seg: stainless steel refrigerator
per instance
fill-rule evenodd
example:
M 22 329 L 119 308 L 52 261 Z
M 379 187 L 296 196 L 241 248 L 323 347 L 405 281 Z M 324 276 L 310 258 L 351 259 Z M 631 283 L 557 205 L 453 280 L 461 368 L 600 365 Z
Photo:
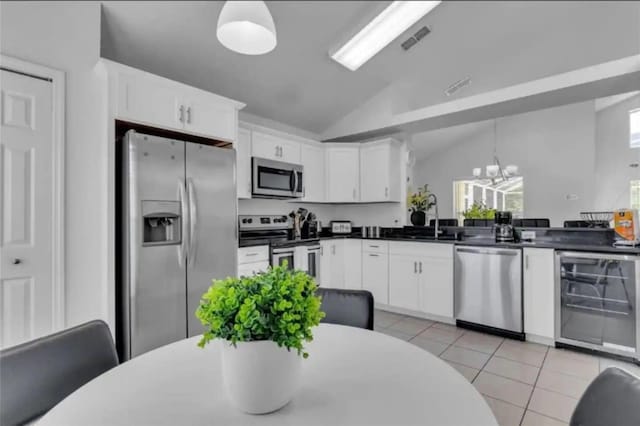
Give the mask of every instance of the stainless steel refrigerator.
M 121 357 L 127 359 L 172 342 L 202 333 L 203 329 L 195 314 L 201 296 L 211 284 L 212 279 L 237 275 L 237 206 L 234 150 L 143 134 L 130 130 L 124 137 L 122 149 L 122 284 L 120 288 L 121 342 Z

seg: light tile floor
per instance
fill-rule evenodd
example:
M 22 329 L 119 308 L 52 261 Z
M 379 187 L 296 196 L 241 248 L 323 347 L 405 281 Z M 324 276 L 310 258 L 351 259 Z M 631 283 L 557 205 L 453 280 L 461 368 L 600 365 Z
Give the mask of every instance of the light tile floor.
M 601 371 L 610 366 L 620 366 L 640 376 L 640 367 L 633 364 L 536 344 L 507 339 L 463 329 L 451 325 L 375 310 L 375 330 L 405 340 L 442 358 L 469 380 L 485 398 L 501 426 L 558 426 L 567 424 L 578 400 L 592 379 Z

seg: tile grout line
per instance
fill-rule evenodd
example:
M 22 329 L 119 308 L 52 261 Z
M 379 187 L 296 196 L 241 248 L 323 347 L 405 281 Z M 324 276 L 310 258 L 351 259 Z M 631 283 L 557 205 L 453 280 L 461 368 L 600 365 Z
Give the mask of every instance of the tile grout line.
M 523 413 L 523 416 L 519 424 L 521 426 L 524 420 L 526 413 L 529 409 L 529 405 L 532 398 L 533 394 L 536 390 L 538 381 L 543 368 L 546 361 L 547 356 L 549 352 L 549 347 L 547 347 L 545 353 L 542 363 L 540 367 L 534 383 L 532 389 L 532 391 L 529 397 Z

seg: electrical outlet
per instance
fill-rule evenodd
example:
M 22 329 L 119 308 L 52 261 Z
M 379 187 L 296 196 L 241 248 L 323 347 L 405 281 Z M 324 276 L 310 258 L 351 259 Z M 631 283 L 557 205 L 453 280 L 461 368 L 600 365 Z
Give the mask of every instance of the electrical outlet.
M 566 200 L 571 201 L 575 201 L 579 199 L 578 195 L 576 194 L 568 194 L 565 196 Z
M 534 240 L 536 237 L 536 232 L 534 231 L 522 231 L 521 235 L 521 239 L 524 240 Z

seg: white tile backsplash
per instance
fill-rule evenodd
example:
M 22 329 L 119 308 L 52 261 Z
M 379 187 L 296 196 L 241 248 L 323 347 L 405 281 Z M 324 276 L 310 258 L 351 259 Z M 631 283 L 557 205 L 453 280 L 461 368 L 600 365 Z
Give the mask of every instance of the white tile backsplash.
M 285 215 L 301 206 L 316 214 L 324 226 L 328 226 L 331 220 L 350 220 L 354 226 L 383 226 L 388 227 L 395 226 L 402 227 L 406 221 L 406 213 L 402 203 L 378 203 L 345 205 L 341 204 L 331 204 L 303 203 L 294 201 L 271 199 L 243 199 L 238 201 L 238 212 L 243 215 L 260 214 L 281 214 Z

